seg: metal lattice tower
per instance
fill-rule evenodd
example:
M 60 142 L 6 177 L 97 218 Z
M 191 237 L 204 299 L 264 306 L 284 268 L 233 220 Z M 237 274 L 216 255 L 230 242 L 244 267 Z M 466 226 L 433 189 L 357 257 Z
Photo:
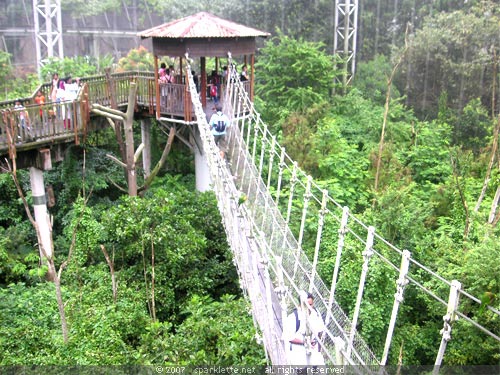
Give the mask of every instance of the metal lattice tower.
M 336 0 L 335 13 L 334 53 L 342 57 L 344 74 L 342 80 L 343 87 L 347 86 L 353 78 L 355 70 L 355 62 L 357 34 L 358 10 L 358 0 Z
M 33 0 L 36 51 L 37 59 L 37 68 L 39 73 L 45 59 L 52 57 L 64 58 L 63 49 L 62 27 L 61 6 L 61 0 Z

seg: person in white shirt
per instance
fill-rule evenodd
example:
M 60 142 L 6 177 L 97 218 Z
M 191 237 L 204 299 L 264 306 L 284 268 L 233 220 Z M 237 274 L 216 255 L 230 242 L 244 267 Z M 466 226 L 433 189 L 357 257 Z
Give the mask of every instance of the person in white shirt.
M 219 104 L 217 104 L 215 110 L 216 108 L 216 112 L 211 117 L 209 123 L 216 144 L 219 148 L 221 157 L 224 161 L 227 148 L 227 141 L 226 137 L 228 128 L 230 124 L 229 118 L 222 111 L 222 106 Z
M 300 306 L 289 314 L 284 322 L 282 339 L 283 339 L 288 362 L 287 365 L 294 366 L 299 370 L 303 370 L 309 366 L 319 366 L 326 365 L 321 351 L 321 346 L 319 342 L 319 338 L 321 334 L 325 329 L 323 321 L 320 315 L 314 306 L 314 299 L 312 295 L 301 291 L 300 298 Z

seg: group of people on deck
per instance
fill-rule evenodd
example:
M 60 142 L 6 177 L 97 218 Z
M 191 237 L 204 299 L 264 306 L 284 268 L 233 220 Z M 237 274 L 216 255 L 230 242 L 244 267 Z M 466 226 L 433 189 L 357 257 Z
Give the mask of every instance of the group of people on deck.
M 175 83 L 175 70 L 173 65 L 169 65 L 168 69 L 165 63 L 161 63 L 160 68 L 158 72 L 160 88 L 160 100 L 161 98 L 160 105 L 165 108 L 167 105 L 168 88 L 167 84 Z
M 49 115 L 55 116 L 58 120 L 62 118 L 65 130 L 71 128 L 71 114 L 72 112 L 69 103 L 76 99 L 77 97 L 80 86 L 80 79 L 76 78 L 73 82 L 73 77 L 69 76 L 65 78 L 60 78 L 58 73 L 54 73 L 52 80 L 51 92 L 50 93 L 51 101 L 58 104 L 63 103 L 67 103 L 64 105 L 59 105 L 54 107 L 53 111 L 55 111 Z
M 213 70 L 211 74 L 207 80 L 207 92 L 209 97 L 216 103 L 220 100 L 221 96 L 221 85 L 225 83 L 230 79 L 229 74 L 229 70 L 227 66 L 223 66 L 223 71 L 221 76 L 216 70 Z M 239 76 L 240 81 L 244 82 L 249 80 L 248 66 L 245 63 L 242 67 L 242 70 Z M 234 73 L 232 74 L 237 74 L 236 68 L 233 64 Z
M 22 100 L 18 98 L 15 102 L 14 109 L 18 122 L 18 126 L 19 132 L 17 138 L 31 138 L 35 135 L 31 125 L 35 124 L 38 126 L 47 126 L 49 121 L 62 120 L 65 129 L 71 129 L 72 113 L 70 103 L 77 98 L 78 92 L 80 88 L 80 81 L 78 77 L 73 81 L 71 76 L 61 79 L 58 73 L 54 73 L 52 77 L 52 81 L 48 95 L 48 100 L 41 89 L 37 91 L 33 101 L 38 107 L 38 112 L 31 118 Z M 56 105 L 47 106 L 49 103 L 52 103 Z

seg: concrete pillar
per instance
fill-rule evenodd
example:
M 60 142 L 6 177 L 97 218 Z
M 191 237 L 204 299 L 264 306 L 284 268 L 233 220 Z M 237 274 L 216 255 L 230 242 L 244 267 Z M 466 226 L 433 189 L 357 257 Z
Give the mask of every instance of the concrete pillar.
M 34 212 L 35 220 L 38 226 L 40 234 L 40 241 L 39 245 L 41 257 L 44 258 L 41 248 L 42 245 L 47 257 L 51 258 L 53 255 L 53 249 L 51 231 L 51 227 L 46 203 L 45 188 L 43 175 L 43 171 L 34 167 L 30 167 L 30 180 L 32 193 Z
M 212 190 L 212 182 L 209 171 L 208 163 L 206 155 L 201 147 L 202 143 L 199 132 L 195 131 L 194 133 L 195 141 L 194 148 L 193 146 L 195 157 L 195 169 L 196 185 L 196 189 L 201 192 Z
M 151 119 L 141 119 L 141 133 L 142 143 L 144 146 L 142 153 L 142 158 L 144 174 L 145 179 L 150 175 L 151 171 L 151 131 L 150 133 L 151 127 Z

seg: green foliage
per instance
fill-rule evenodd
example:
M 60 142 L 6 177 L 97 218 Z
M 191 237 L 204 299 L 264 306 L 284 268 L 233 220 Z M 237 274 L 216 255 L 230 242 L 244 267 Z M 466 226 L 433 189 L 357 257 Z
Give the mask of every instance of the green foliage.
M 103 12 L 116 10 L 120 8 L 121 4 L 115 0 L 66 0 L 60 4 L 64 10 L 70 10 L 75 18 L 77 17 L 97 15 L 102 14 Z
M 96 204 L 102 200 L 106 202 L 115 198 L 119 195 L 110 185 L 110 179 L 123 178 L 120 170 L 115 163 L 105 156 L 106 151 L 102 149 L 92 148 L 83 149 L 77 146 L 70 147 L 63 162 L 58 164 L 50 171 L 46 172 L 44 177 L 47 184 L 53 189 L 57 204 L 52 208 L 54 217 L 53 234 L 56 254 L 67 254 L 70 242 L 69 237 L 58 236 L 71 225 L 73 205 L 81 196 L 91 194 L 90 204 Z
M 491 133 L 491 127 L 492 123 L 488 112 L 481 103 L 479 99 L 472 99 L 464 109 L 462 115 L 458 118 L 454 124 L 453 140 L 455 144 L 460 145 L 464 148 L 472 150 L 477 156 L 486 145 L 489 140 L 487 136 Z
M 386 99 L 387 85 L 388 78 L 390 77 L 392 67 L 387 57 L 383 55 L 376 55 L 372 60 L 360 62 L 357 67 L 355 76 L 354 77 L 353 86 L 357 89 L 367 98 L 380 105 L 384 104 Z M 393 85 L 391 88 L 391 97 L 396 98 L 400 96 L 397 88 Z
M 0 51 L 0 90 L 3 92 L 8 92 L 8 88 L 6 87 L 6 83 L 8 80 L 13 78 L 12 75 L 13 70 L 10 59 L 12 55 L 4 51 Z
M 10 62 L 11 54 L 8 54 L 10 53 L 4 51 L 0 51 L 0 81 L 4 81 L 11 75 L 12 71 L 12 67 Z
M 36 242 L 36 234 L 30 223 L 25 219 L 25 215 L 24 207 L 15 187 L 12 177 L 9 173 L 2 173 L 0 176 L 0 279 L 0 285 L 5 285 L 16 280 L 28 281 L 29 277 L 28 272 L 28 267 L 33 262 L 25 259 L 30 255 L 37 252 L 37 247 L 32 245 Z M 24 184 L 29 184 L 29 176 L 24 170 L 18 171 L 18 179 Z
M 369 100 L 364 98 L 362 94 L 357 90 L 353 89 L 344 96 L 335 96 L 335 104 L 332 109 L 333 115 L 341 131 L 342 137 L 346 139 L 348 143 L 357 146 L 358 150 L 368 152 L 378 146 L 383 118 L 383 109 L 380 105 L 376 105 Z
M 186 364 L 209 365 L 215 364 L 223 366 L 229 366 L 237 364 L 254 365 L 264 365 L 264 354 L 262 348 L 255 341 L 255 330 L 251 328 L 252 318 L 244 301 L 236 299 L 232 296 L 226 295 L 222 297 L 220 302 L 214 301 L 207 297 L 202 297 L 194 295 L 187 304 L 183 313 L 188 316 L 179 327 L 170 347 L 165 354 L 167 363 L 178 364 Z
M 170 363 L 200 364 L 199 358 L 213 364 L 262 363 L 264 356 L 262 350 L 255 342 L 251 317 L 246 312 L 246 303 L 234 296 L 239 294 L 237 277 L 227 245 L 213 194 L 191 192 L 180 179 L 166 176 L 151 188 L 143 199 L 123 197 L 114 202 L 101 200 L 95 205 L 85 205 L 82 198 L 77 198 L 66 216 L 64 229 L 56 235 L 57 259 L 59 263 L 67 258 L 75 228 L 76 235 L 69 262 L 62 275 L 63 295 L 69 330 L 69 342 L 63 345 L 53 283 L 39 282 L 30 287 L 23 284 L 13 284 L 0 290 L 0 308 L 8 312 L 0 316 L 2 328 L 0 365 L 24 364 L 42 364 L 115 365 L 127 363 L 147 364 Z M 103 243 L 114 261 L 115 276 L 118 282 L 117 302 L 113 303 L 110 272 L 100 248 Z M 0 242 L 0 271 L 10 267 L 12 255 L 5 246 L 10 240 L 2 236 Z M 155 252 L 154 279 L 156 322 L 152 318 L 153 272 L 152 253 L 153 248 Z M 221 324 L 206 332 L 203 320 L 209 316 Z M 213 342 L 214 337 L 218 337 L 218 343 L 193 356 L 200 344 Z M 41 270 L 36 263 L 28 265 L 34 271 Z M 197 301 L 204 301 L 201 309 L 195 308 Z M 18 275 L 11 270 L 12 278 Z M 233 297 L 223 296 L 230 292 Z
M 130 71 L 154 71 L 154 57 L 152 53 L 147 50 L 144 46 L 140 46 L 136 49 L 129 50 L 128 56 L 121 58 L 118 62 L 117 72 Z
M 13 100 L 13 99 L 26 97 L 32 95 L 35 89 L 40 84 L 35 74 L 26 73 L 21 71 L 16 71 L 11 63 L 11 54 L 4 51 L 0 51 L 0 91 L 3 97 L 2 100 Z
M 323 51 L 324 47 L 323 43 L 314 43 L 301 40 L 295 40 L 278 32 L 278 36 L 268 41 L 261 51 L 262 55 L 256 64 L 257 76 L 256 92 L 259 98 L 260 110 L 266 122 L 270 124 L 274 124 L 285 120 L 291 112 L 304 112 L 308 108 L 316 104 L 328 101 L 332 90 L 335 71 L 333 58 Z
M 134 283 L 129 284 L 126 280 L 120 279 L 116 304 L 112 303 L 111 280 L 108 267 L 102 263 L 99 265 L 88 268 L 87 272 L 80 272 L 76 280 L 80 285 L 76 291 L 74 298 L 69 299 L 67 303 L 67 317 L 71 324 L 71 339 L 66 348 L 63 349 L 64 360 L 83 365 L 111 364 L 115 365 L 129 363 L 144 331 L 144 327 L 150 324 L 150 318 L 144 306 L 144 297 L 142 293 L 137 293 Z M 69 273 L 66 277 L 73 277 Z
M 317 155 L 315 154 L 314 135 L 317 130 L 317 122 L 321 120 L 324 116 L 329 107 L 328 103 L 317 103 L 306 109 L 302 112 L 292 112 L 282 126 L 282 131 L 283 137 L 282 144 L 287 150 L 287 152 L 293 160 L 297 161 L 298 165 L 303 169 L 313 172 L 317 169 Z
M 342 136 L 338 119 L 333 114 L 320 120 L 318 124 L 318 129 L 314 136 L 314 148 L 315 156 L 318 161 L 318 170 L 316 176 L 335 198 L 337 202 L 350 207 L 361 207 L 367 204 L 368 196 L 368 192 L 364 189 L 359 189 L 358 186 L 365 186 L 369 177 L 368 173 L 369 165 L 368 160 L 363 158 L 363 154 L 356 144 L 349 144 L 348 140 Z
M 102 238 L 107 249 L 117 249 L 117 268 L 126 268 L 132 278 L 139 280 L 151 274 L 152 261 L 152 248 L 155 252 L 155 273 L 156 283 L 163 286 L 156 291 L 157 305 L 157 316 L 164 318 L 176 313 L 179 304 L 194 293 L 201 294 L 213 293 L 214 297 L 225 292 L 237 292 L 234 282 L 236 277 L 225 242 L 221 236 L 221 220 L 216 211 L 212 195 L 191 193 L 184 189 L 176 192 L 157 188 L 142 199 L 124 197 L 97 218 L 98 222 L 106 223 L 103 229 Z
M 49 58 L 41 69 L 41 75 L 46 82 L 50 82 L 54 73 L 58 73 L 60 78 L 65 78 L 70 76 L 75 78 L 78 77 L 86 77 L 94 75 L 97 73 L 96 59 L 88 56 L 77 56 L 72 58 L 66 57 L 62 59 L 54 57 Z
M 431 262 L 432 258 L 427 254 L 431 254 L 431 249 L 425 248 L 432 243 L 429 232 L 433 221 L 433 205 L 429 203 L 428 193 L 422 191 L 416 183 L 412 183 L 405 187 L 396 186 L 387 188 L 377 196 L 377 206 L 364 212 L 365 220 L 372 223 L 377 229 L 390 243 L 394 244 L 401 249 L 412 249 L 413 256 L 423 262 Z M 425 251 L 419 254 L 418 250 Z
M 54 353 L 54 348 L 61 347 L 62 343 L 58 311 L 54 296 L 54 284 L 43 283 L 29 287 L 22 283 L 10 285 L 6 288 L 0 288 L 0 323 L 2 327 L 2 335 L 0 335 L 0 344 L 2 348 L 0 352 L 0 365 L 24 365 L 29 363 L 41 365 L 45 364 L 58 363 L 58 358 L 49 355 Z
M 452 172 L 450 162 L 449 146 L 451 142 L 451 130 L 448 125 L 436 122 L 431 123 L 421 122 L 417 122 L 412 128 L 411 146 L 407 149 L 403 149 L 399 152 L 404 161 L 404 165 L 408 167 L 413 180 L 418 183 L 424 185 L 428 183 L 439 184 L 445 181 Z
M 482 101 L 490 107 L 492 98 L 491 91 L 495 60 L 500 53 L 499 48 L 500 44 L 498 32 L 499 14 L 494 11 L 495 3 L 486 1 L 471 11 L 458 10 L 446 13 L 438 13 L 425 19 L 423 27 L 417 31 L 411 41 L 408 64 L 402 71 L 402 83 L 409 88 L 408 97 L 408 102 L 420 116 L 436 115 L 438 109 L 437 100 L 443 91 L 448 95 L 448 106 L 459 114 L 469 101 L 481 96 Z
M 490 228 L 475 223 L 474 227 L 480 232 L 481 241 L 477 243 L 473 241 L 466 241 L 462 249 L 450 249 L 453 240 L 445 233 L 441 233 L 440 239 L 435 243 L 438 249 L 437 270 L 442 276 L 449 280 L 458 280 L 462 283 L 462 287 L 469 293 L 480 298 L 482 303 L 475 303 L 468 299 L 464 299 L 460 304 L 460 309 L 469 318 L 487 328 L 497 335 L 500 334 L 499 327 L 499 316 L 487 310 L 486 305 L 498 310 L 500 306 L 500 301 L 498 297 L 500 293 L 500 266 L 497 260 L 500 255 L 500 248 L 497 238 L 498 233 L 494 233 Z M 461 365 L 490 363 L 493 360 L 499 361 L 498 342 L 487 336 L 483 337 L 478 336 L 476 330 L 469 321 L 460 320 L 454 324 L 454 342 L 449 342 L 450 348 L 446 355 L 448 363 Z M 434 284 L 432 288 L 441 289 L 444 296 L 448 292 L 448 287 Z

